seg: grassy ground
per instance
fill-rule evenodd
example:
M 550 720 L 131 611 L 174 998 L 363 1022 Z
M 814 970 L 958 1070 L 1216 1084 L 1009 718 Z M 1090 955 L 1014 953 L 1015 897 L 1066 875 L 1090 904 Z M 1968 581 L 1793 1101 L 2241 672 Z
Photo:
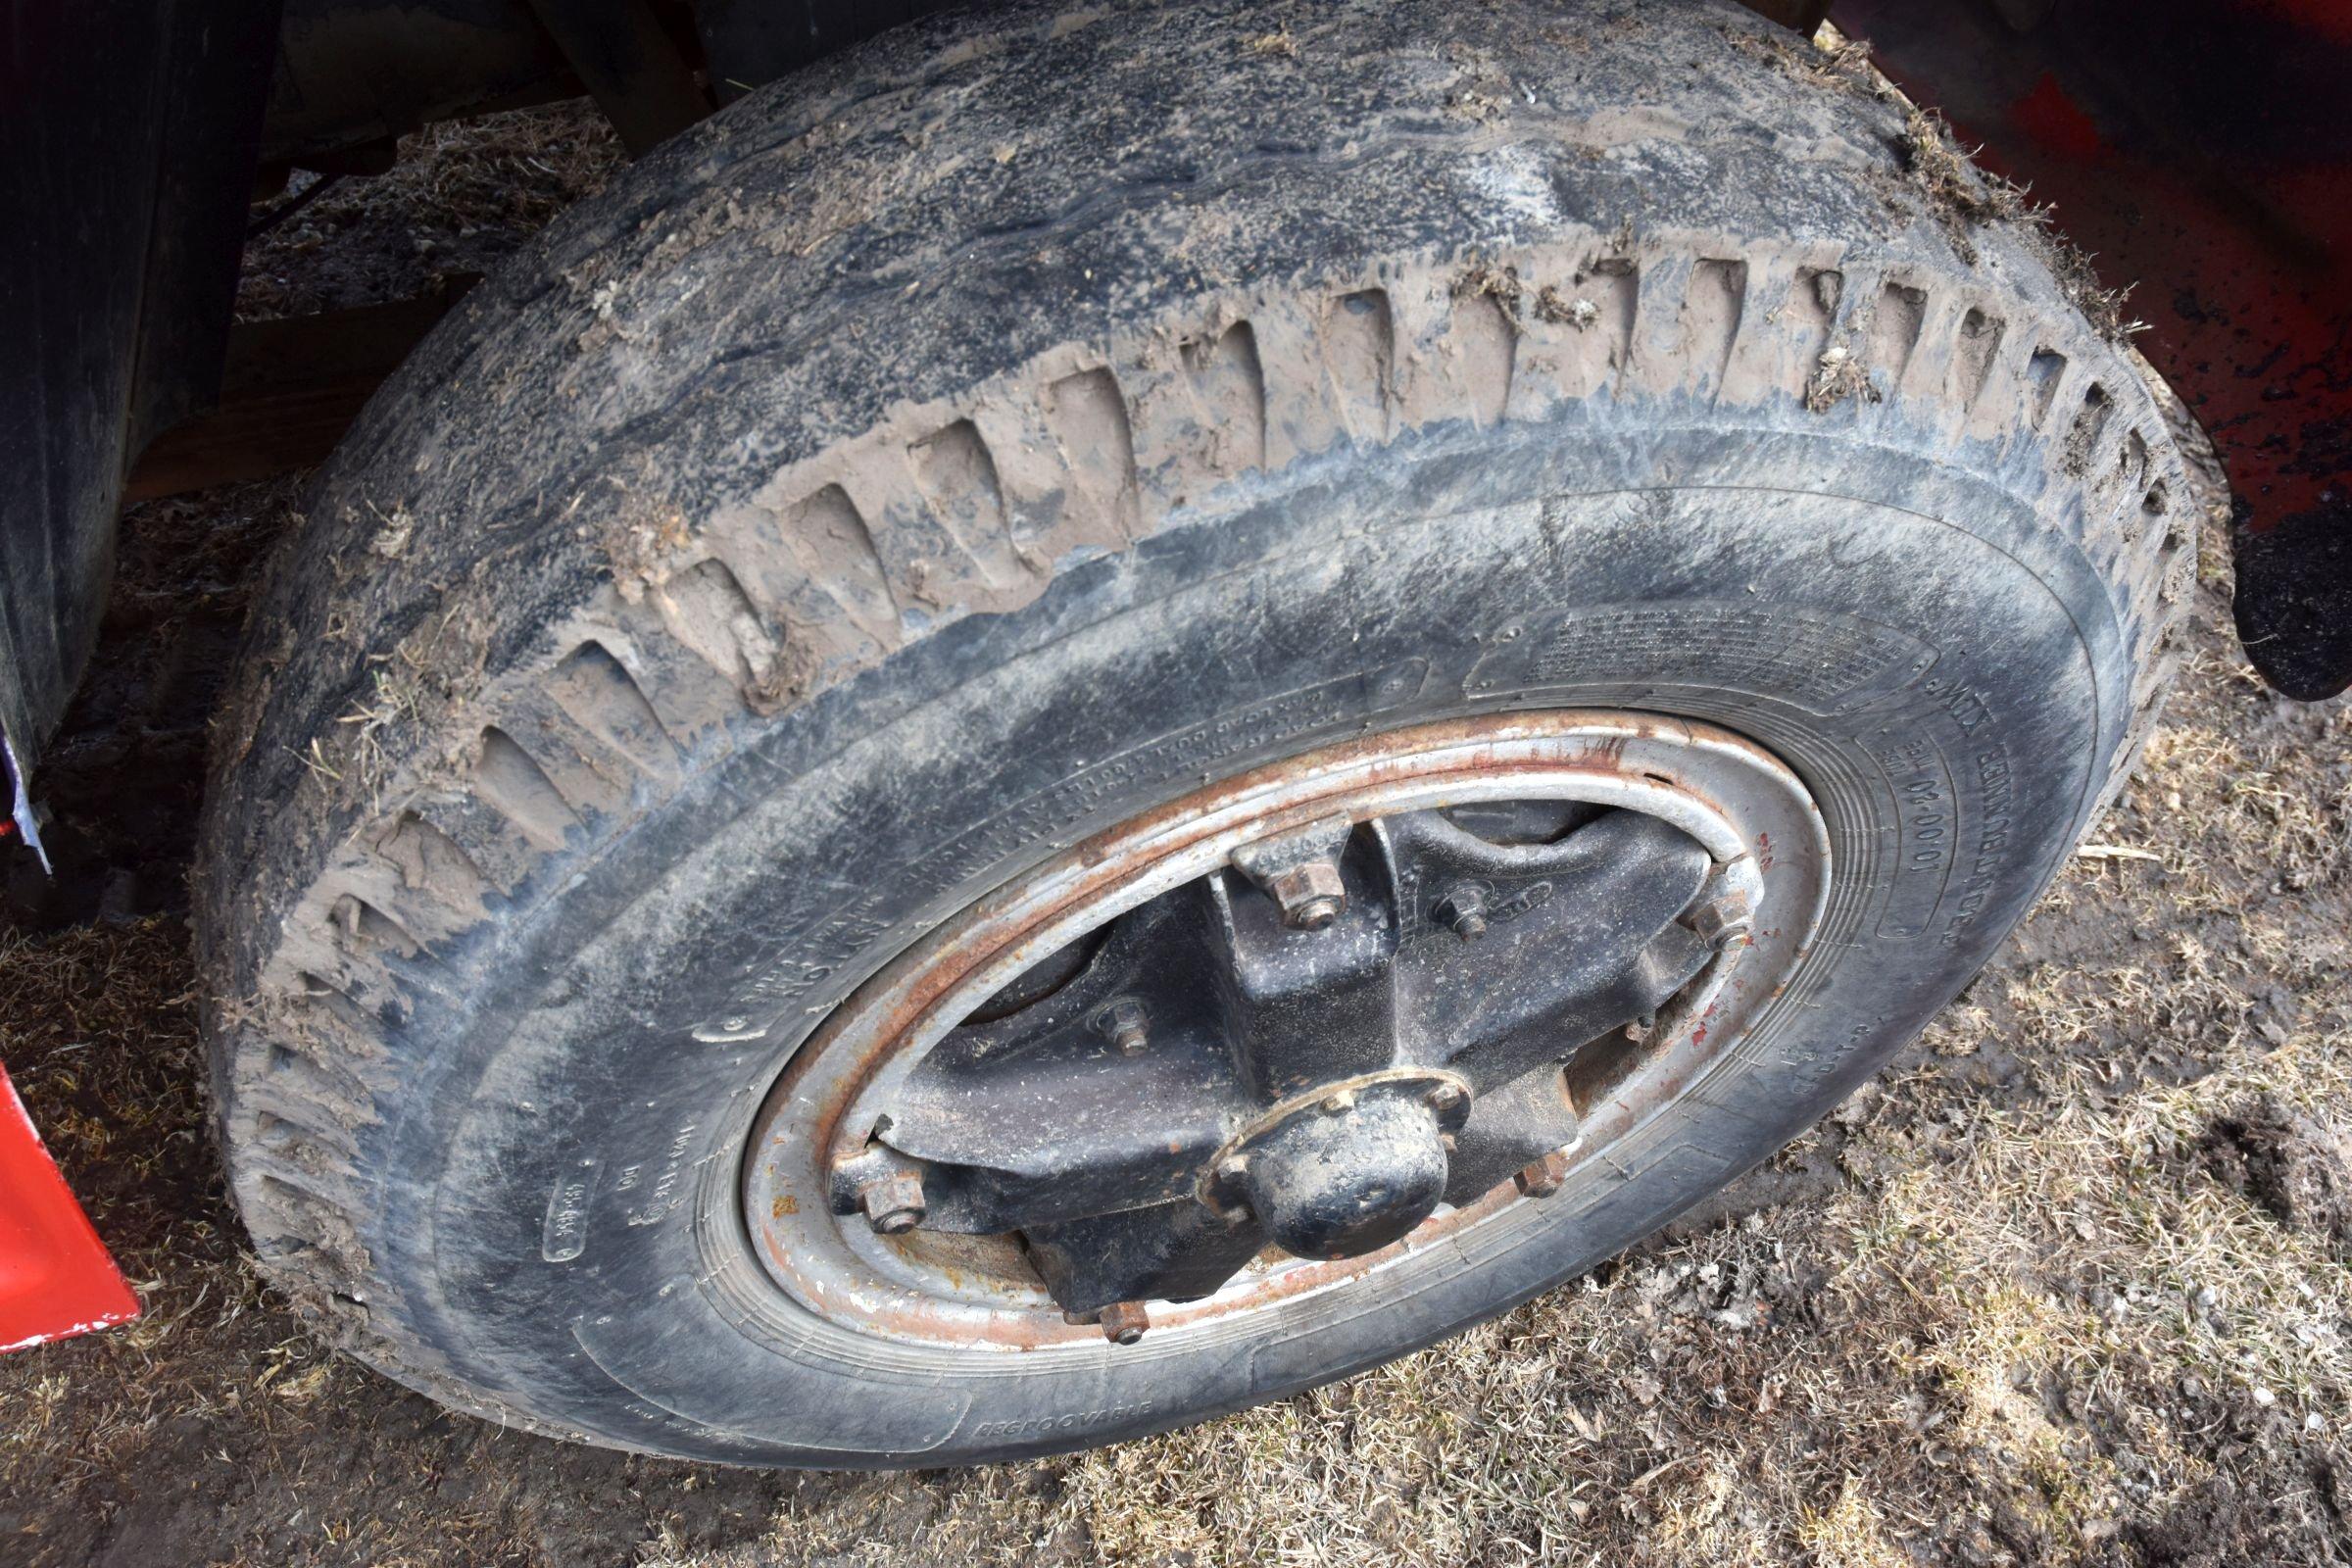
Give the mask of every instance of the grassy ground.
M 2210 546 L 2193 662 L 2130 793 L 1996 963 L 1903 1060 L 1709 1215 L 1481 1331 L 1347 1383 L 1187 1432 L 1092 1455 L 984 1471 L 883 1477 L 768 1476 L 569 1448 L 449 1414 L 318 1348 L 254 1274 L 206 1141 L 185 926 L 168 895 L 114 900 L 113 919 L 0 937 L 0 1054 L 149 1307 L 132 1328 L 0 1359 L 0 1563 L 746 1564 L 2311 1564 L 2352 1561 L 2352 706 L 2295 707 L 2265 696 L 2227 639 L 2225 563 Z M 545 116 L 415 149 L 403 186 L 346 224 L 325 196 L 310 252 L 265 254 L 248 308 L 342 296 L 371 245 L 462 227 L 436 194 L 523 145 L 562 192 L 586 187 L 611 161 L 594 129 Z M 126 560 L 163 559 L 224 538 L 239 558 L 283 521 L 297 491 L 278 484 L 147 509 L 127 519 Z M 111 627 L 102 666 L 133 693 L 171 672 L 176 612 L 154 607 Z M 155 704 L 84 711 L 77 734 L 114 739 Z M 230 583 L 196 602 L 216 619 L 236 602 Z

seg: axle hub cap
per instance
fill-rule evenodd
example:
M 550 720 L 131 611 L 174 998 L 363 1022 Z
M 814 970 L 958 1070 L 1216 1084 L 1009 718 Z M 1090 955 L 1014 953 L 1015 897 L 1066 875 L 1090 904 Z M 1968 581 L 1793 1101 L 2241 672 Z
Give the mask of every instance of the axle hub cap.
M 1408 1069 L 1315 1091 L 1269 1113 L 1212 1162 L 1201 1199 L 1235 1230 L 1255 1220 L 1276 1248 L 1302 1258 L 1340 1258 L 1377 1250 L 1413 1229 L 1433 1211 L 1447 1190 L 1451 1150 L 1470 1106 L 1466 1086 L 1453 1077 Z

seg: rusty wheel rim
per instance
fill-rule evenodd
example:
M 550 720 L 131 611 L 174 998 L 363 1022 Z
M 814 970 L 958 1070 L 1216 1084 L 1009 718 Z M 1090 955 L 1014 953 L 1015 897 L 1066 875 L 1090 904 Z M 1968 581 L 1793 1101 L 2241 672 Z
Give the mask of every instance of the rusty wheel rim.
M 1348 1287 L 1476 1227 L 1507 1222 L 1608 1169 L 1609 1149 L 1724 1067 L 1805 956 L 1827 901 L 1831 869 L 1828 832 L 1801 780 L 1762 749 L 1726 731 L 1681 720 L 1614 711 L 1564 710 L 1449 721 L 1368 736 L 1217 781 L 1097 834 L 977 901 L 866 980 L 793 1055 L 752 1126 L 737 1194 L 754 1251 L 773 1289 L 834 1326 L 901 1343 L 1013 1350 L 1127 1344 L 1139 1333 L 1119 1314 L 1069 1322 L 1018 1247 L 1004 1238 L 895 1232 L 868 1213 L 843 1212 L 833 1170 L 867 1146 L 875 1120 L 939 1041 L 1035 963 L 1146 904 L 1233 862 L 1236 851 L 1342 814 L 1359 824 L 1403 813 L 1531 799 L 1581 803 L 1659 818 L 1705 846 L 1719 885 L 1744 899 L 1753 923 L 1661 1010 L 1638 1060 L 1586 1108 L 1575 1147 L 1461 1203 L 1444 1204 L 1396 1242 L 1363 1255 L 1328 1260 L 1262 1254 L 1202 1299 L 1148 1302 L 1152 1343 L 1247 1330 L 1247 1319 L 1302 1298 Z

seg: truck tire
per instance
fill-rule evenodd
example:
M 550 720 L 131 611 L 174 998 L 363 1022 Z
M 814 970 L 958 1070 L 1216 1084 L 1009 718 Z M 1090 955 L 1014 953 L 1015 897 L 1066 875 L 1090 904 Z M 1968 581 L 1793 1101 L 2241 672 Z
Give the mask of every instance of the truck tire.
M 2155 716 L 2195 550 L 2186 475 L 2152 391 L 2079 307 L 2043 240 L 1871 83 L 1733 4 L 1111 4 L 973 9 L 896 32 L 754 94 L 643 161 L 470 297 L 383 390 L 324 471 L 259 602 L 218 745 L 198 884 L 218 1122 L 236 1200 L 264 1266 L 361 1359 L 453 1406 L 577 1441 L 743 1464 L 874 1467 L 1000 1460 L 1136 1436 L 1286 1395 L 1419 1348 L 1593 1267 L 1778 1150 L 1902 1046 L 1983 965 L 2117 787 Z M 914 1132 L 852 1119 L 881 1077 L 948 1071 L 908 1041 L 1070 1004 L 1126 913 L 1072 936 L 1074 901 L 1158 898 L 1177 845 L 1234 945 L 1264 906 L 1303 928 L 1348 909 L 1390 963 L 1505 965 L 1465 1007 L 1562 994 L 1637 894 L 1655 903 L 1639 964 L 1685 966 L 1611 1016 L 1607 1063 L 1566 1054 L 1532 1078 L 1580 1140 L 1468 1198 L 1462 1079 L 1397 1066 L 1251 1124 L 1153 1224 L 1253 1223 L 1319 1259 L 1267 1250 L 1199 1299 L 1090 1300 L 1076 1278 L 1118 1261 L 1039 1220 L 1023 1243 L 938 1230 L 1020 1159 L 1077 1169 L 1078 1101 L 923 1137 L 1019 1143 L 900 1190 Z M 1368 1250 L 1389 1187 L 1348 1188 L 1346 1225 L 1274 1178 L 1290 1140 L 1344 1139 L 1389 1115 L 1434 1162 Z M 1396 846 L 1417 833 L 1506 869 L 1437 895 Z M 1087 1093 L 1158 1024 L 1110 1009 Z M 1331 903 L 1292 877 L 1326 808 Z M 901 1162 L 843 1196 L 851 1156 Z

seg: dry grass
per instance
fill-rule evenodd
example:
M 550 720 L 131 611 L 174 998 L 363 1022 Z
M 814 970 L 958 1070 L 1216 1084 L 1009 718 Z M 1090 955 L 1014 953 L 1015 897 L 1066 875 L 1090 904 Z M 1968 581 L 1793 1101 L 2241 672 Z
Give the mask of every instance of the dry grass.
M 401 139 L 398 162 L 382 176 L 344 178 L 248 245 L 236 308 L 241 319 L 270 318 L 413 297 L 458 276 L 485 271 L 564 208 L 600 188 L 622 164 L 623 152 L 606 122 L 584 100 L 431 125 Z M 301 196 L 315 176 L 297 173 L 289 196 Z

